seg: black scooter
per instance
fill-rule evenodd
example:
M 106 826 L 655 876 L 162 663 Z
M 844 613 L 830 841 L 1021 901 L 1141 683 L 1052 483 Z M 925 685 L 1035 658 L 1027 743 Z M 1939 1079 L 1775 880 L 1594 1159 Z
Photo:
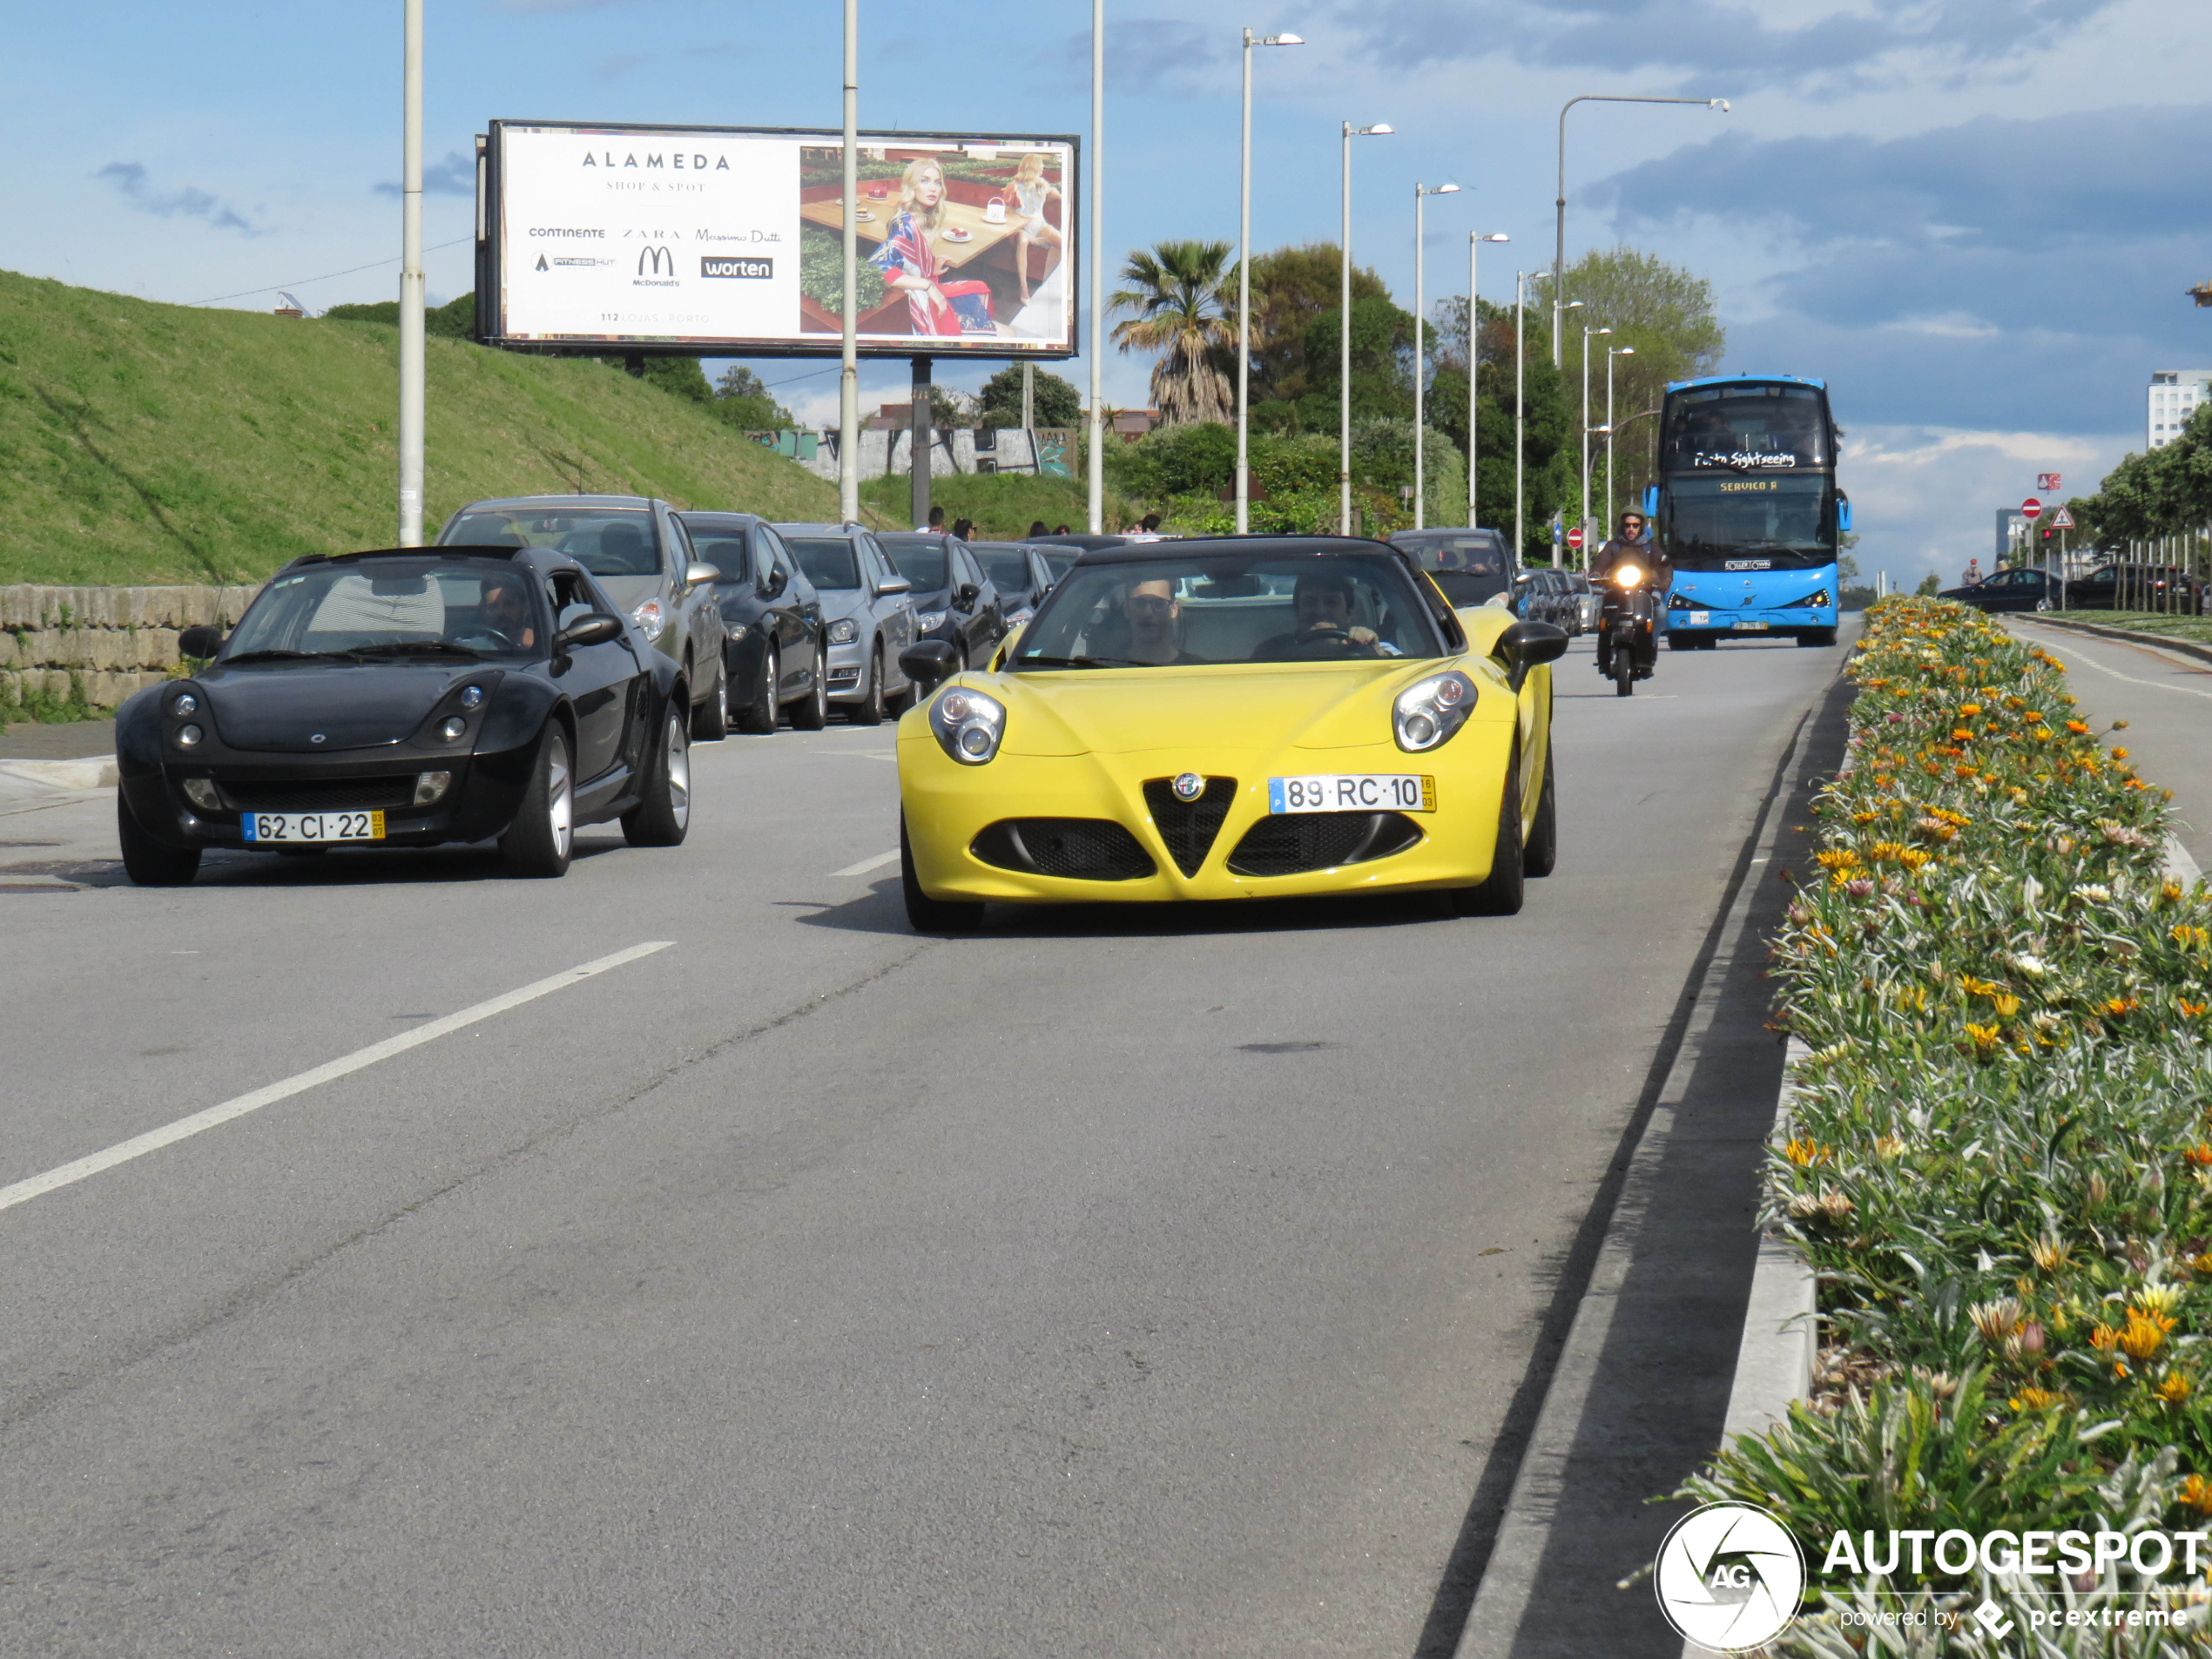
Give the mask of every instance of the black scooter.
M 1655 671 L 1657 651 L 1656 620 L 1659 599 L 1649 568 L 1631 559 L 1618 563 L 1604 577 L 1597 648 L 1597 666 L 1601 674 L 1614 680 L 1617 697 L 1632 697 L 1635 681 L 1649 678 Z

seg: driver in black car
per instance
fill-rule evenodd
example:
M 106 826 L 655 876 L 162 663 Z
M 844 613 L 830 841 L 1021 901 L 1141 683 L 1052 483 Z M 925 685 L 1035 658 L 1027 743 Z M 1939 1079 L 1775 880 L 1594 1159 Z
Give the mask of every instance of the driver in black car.
M 1376 631 L 1351 623 L 1355 589 L 1352 577 L 1339 570 L 1318 570 L 1298 577 L 1293 591 L 1297 623 L 1293 632 L 1270 637 L 1256 647 L 1252 660 L 1262 661 L 1307 657 L 1373 657 L 1379 655 Z
M 479 631 L 496 638 L 504 648 L 527 650 L 535 645 L 535 630 L 530 626 L 529 601 L 519 580 L 509 576 L 492 576 L 482 583 L 478 609 Z

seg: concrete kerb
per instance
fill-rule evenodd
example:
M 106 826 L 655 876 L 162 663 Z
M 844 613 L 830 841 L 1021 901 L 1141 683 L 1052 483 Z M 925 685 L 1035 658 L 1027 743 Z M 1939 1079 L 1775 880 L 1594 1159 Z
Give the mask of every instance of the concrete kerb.
M 1456 1647 L 1454 1659 L 1510 1659 L 1532 1602 L 1580 1422 L 1587 1407 L 1634 1251 L 1642 1211 L 1632 1195 L 1649 1190 L 1662 1161 L 1676 1116 L 1698 1062 L 1701 1039 L 1711 1023 L 1720 988 L 1744 943 L 1756 889 L 1769 870 L 1812 739 L 1817 716 L 1806 715 L 1771 796 L 1748 875 L 1735 894 L 1716 950 L 1702 977 L 1692 1016 L 1653 1112 L 1635 1147 L 1621 1199 L 1608 1222 L 1590 1278 L 1577 1306 L 1496 1531 L 1491 1552 Z M 1729 1400 L 1727 1426 L 1771 1420 L 1809 1391 L 1815 1337 L 1804 1318 L 1813 1308 L 1811 1274 L 1774 1239 L 1762 1244 L 1753 1279 L 1743 1345 Z
M 2071 616 L 2055 613 L 2023 613 L 2015 619 L 2084 633 L 2126 643 L 2151 646 L 2212 664 L 2212 646 L 2198 642 L 2080 620 Z

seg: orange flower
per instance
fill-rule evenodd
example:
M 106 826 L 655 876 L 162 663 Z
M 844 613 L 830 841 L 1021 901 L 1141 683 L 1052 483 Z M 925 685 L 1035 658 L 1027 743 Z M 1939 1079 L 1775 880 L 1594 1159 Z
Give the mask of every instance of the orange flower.
M 2087 735 L 2090 730 L 2086 723 L 2077 720 L 2067 720 L 2066 724 L 2066 729 L 2075 735 Z
M 2104 1000 L 2099 1006 L 2101 1012 L 2111 1018 L 2121 1018 L 2138 1007 L 2137 1000 L 2130 997 L 2111 997 Z
M 2200 1143 L 2193 1146 L 2184 1149 L 2182 1155 L 2186 1162 L 2200 1168 L 2212 1167 L 2212 1144 Z
M 1814 1141 L 1791 1138 L 1784 1148 L 1785 1158 L 1800 1168 L 1830 1161 L 1832 1157 L 1832 1150 Z
M 2201 1474 L 2192 1474 L 2185 1478 L 2180 1494 L 2180 1501 L 2185 1506 L 2204 1514 L 2212 1514 L 2212 1481 Z
M 2022 1388 L 2020 1393 L 2011 1398 L 2007 1404 L 2015 1413 L 2047 1409 L 2065 1403 L 2066 1395 L 2034 1386 Z
M 2185 1017 L 2191 1018 L 2200 1017 L 2212 1009 L 2212 1004 L 2200 1002 L 2193 1003 L 2186 999 L 2177 999 L 2177 1008 Z
M 2147 1361 L 2164 1345 L 2167 1334 L 2177 1323 L 2172 1317 L 2131 1307 L 2128 1310 L 2126 1328 L 2117 1337 L 2117 1346 L 2139 1363 Z

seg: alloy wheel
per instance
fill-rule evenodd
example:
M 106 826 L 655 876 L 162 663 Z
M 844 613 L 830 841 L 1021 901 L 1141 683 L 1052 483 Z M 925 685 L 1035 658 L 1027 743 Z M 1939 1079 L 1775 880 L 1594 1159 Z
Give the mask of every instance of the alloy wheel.
M 560 858 L 565 861 L 570 853 L 573 826 L 573 792 L 564 745 L 556 744 L 548 764 L 548 811 L 551 836 Z
M 665 763 L 671 813 L 677 826 L 682 829 L 688 826 L 690 769 L 688 753 L 689 741 L 685 722 L 672 711 L 670 717 L 666 748 Z

